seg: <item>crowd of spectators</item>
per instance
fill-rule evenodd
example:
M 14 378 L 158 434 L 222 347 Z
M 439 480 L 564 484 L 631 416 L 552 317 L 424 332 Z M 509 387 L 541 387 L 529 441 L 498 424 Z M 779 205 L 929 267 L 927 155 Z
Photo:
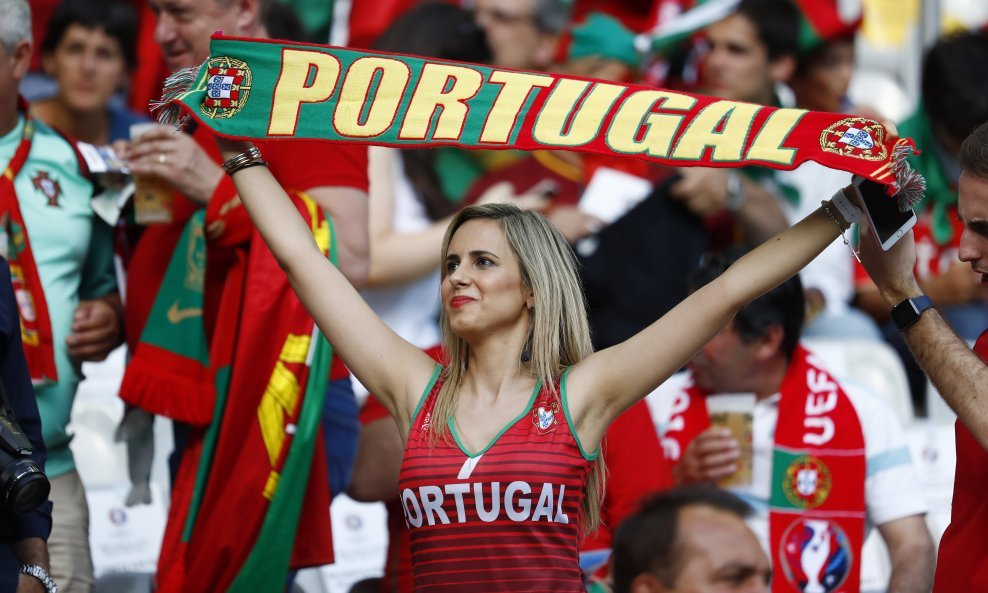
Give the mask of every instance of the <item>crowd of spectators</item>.
M 0 0 L 0 208 L 0 251 L 9 263 L 17 302 L 0 304 L 0 311 L 18 307 L 40 426 L 24 402 L 13 403 L 46 466 L 53 505 L 0 529 L 0 593 L 53 590 L 42 577 L 19 567 L 36 567 L 65 593 L 89 593 L 94 587 L 86 496 L 69 448 L 69 420 L 83 362 L 100 361 L 121 344 L 129 350 L 125 400 L 134 409 L 167 416 L 169 390 L 188 389 L 188 379 L 152 368 L 166 363 L 148 337 L 152 331 L 181 331 L 178 320 L 156 314 L 176 261 L 184 260 L 189 228 L 202 228 L 202 251 L 188 257 L 186 272 L 199 274 L 199 350 L 244 366 L 236 346 L 268 339 L 268 327 L 248 321 L 249 312 L 277 310 L 284 300 L 259 301 L 247 290 L 257 273 L 280 274 L 243 209 L 214 139 L 206 130 L 156 127 L 132 137 L 133 125 L 149 124 L 148 99 L 158 96 L 165 75 L 203 62 L 214 30 L 241 37 L 347 44 L 351 47 L 660 87 L 738 101 L 883 119 L 883 105 L 855 105 L 849 100 L 857 33 L 866 14 L 838 0 L 709 0 L 724 5 L 714 18 L 698 19 L 681 41 L 643 48 L 643 40 L 691 11 L 693 0 L 575 0 L 351 1 L 349 15 L 303 0 Z M 842 241 L 835 241 L 796 277 L 747 306 L 675 376 L 611 424 L 600 450 L 607 469 L 600 528 L 581 543 L 587 587 L 600 591 L 782 591 L 781 581 L 800 591 L 834 591 L 858 565 L 864 536 L 875 527 L 889 550 L 889 592 L 930 592 L 937 552 L 924 517 L 928 511 L 900 424 L 885 402 L 861 387 L 834 383 L 832 412 L 840 423 L 839 438 L 809 461 L 784 458 L 783 418 L 802 423 L 807 384 L 806 367 L 827 376 L 800 339 L 862 340 L 895 348 L 908 373 L 912 405 L 924 414 L 928 380 L 893 321 L 879 287 Z M 507 203 L 543 214 L 573 248 L 579 263 L 595 349 L 627 340 L 721 272 L 738 256 L 809 215 L 831 192 L 850 183 L 850 174 L 809 162 L 794 170 L 676 167 L 570 151 L 506 151 L 260 142 L 261 149 L 279 183 L 302 205 L 312 201 L 332 224 L 335 264 L 393 331 L 442 362 L 439 287 L 443 235 L 457 211 L 467 204 Z M 988 326 L 988 294 L 983 279 L 957 258 L 966 224 L 958 212 L 961 143 L 988 119 L 988 28 L 947 34 L 926 50 L 915 113 L 897 127 L 923 150 L 910 161 L 928 180 L 914 233 L 917 278 L 955 332 L 971 344 Z M 310 479 L 360 501 L 387 503 L 390 540 L 382 578 L 357 584 L 354 591 L 412 591 L 411 551 L 397 483 L 405 443 L 383 405 L 334 357 L 325 381 L 321 433 Z M 134 175 L 157 179 L 171 189 L 164 219 L 144 225 L 132 204 L 108 224 L 90 202 L 104 180 L 89 174 L 76 142 L 112 147 Z M 712 424 L 703 399 L 725 393 L 754 393 L 750 482 L 741 486 L 713 486 L 738 471 L 744 443 Z M 176 414 L 172 476 L 177 488 L 195 478 L 213 419 Z M 787 496 L 803 502 L 847 488 L 855 493 L 833 512 L 855 517 L 849 523 L 805 520 L 798 535 L 770 528 Z M 607 220 L 581 206 L 602 187 L 645 187 L 629 210 Z M 169 530 L 178 538 L 191 490 L 173 493 Z M 326 512 L 303 518 L 307 530 L 331 532 Z M 182 578 L 164 567 L 157 578 L 164 591 Z M 825 545 L 824 568 L 805 550 Z M 231 389 L 245 389 L 234 365 Z

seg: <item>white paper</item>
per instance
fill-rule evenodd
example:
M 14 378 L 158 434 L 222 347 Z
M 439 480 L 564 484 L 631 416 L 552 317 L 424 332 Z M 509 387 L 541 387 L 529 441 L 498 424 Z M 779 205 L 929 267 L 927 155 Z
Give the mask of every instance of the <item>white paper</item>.
M 164 498 L 155 484 L 151 484 L 153 504 L 130 507 L 125 506 L 124 501 L 131 485 L 124 483 L 106 487 L 87 486 L 86 492 L 90 513 L 90 541 L 94 571 L 97 578 L 104 574 L 122 572 L 151 573 L 155 572 L 166 520 L 166 509 L 163 502 Z
M 579 203 L 579 210 L 599 218 L 609 225 L 618 219 L 648 196 L 652 189 L 652 184 L 643 178 L 613 169 L 602 167 L 596 171 L 584 190 Z

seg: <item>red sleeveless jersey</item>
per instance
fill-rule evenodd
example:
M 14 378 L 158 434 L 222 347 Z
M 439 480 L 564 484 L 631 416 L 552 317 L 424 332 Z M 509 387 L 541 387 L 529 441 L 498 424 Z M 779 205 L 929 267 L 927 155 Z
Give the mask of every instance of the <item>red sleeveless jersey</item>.
M 481 451 L 470 455 L 460 443 L 452 422 L 449 427 L 453 439 L 433 446 L 429 429 L 437 395 L 442 382 L 438 372 L 414 416 L 402 463 L 399 480 L 400 500 L 410 534 L 415 590 L 421 592 L 479 593 L 494 592 L 584 592 L 583 576 L 579 567 L 580 507 L 593 456 L 585 455 L 566 418 L 565 372 L 557 396 L 548 389 L 537 385 L 524 412 L 509 424 Z

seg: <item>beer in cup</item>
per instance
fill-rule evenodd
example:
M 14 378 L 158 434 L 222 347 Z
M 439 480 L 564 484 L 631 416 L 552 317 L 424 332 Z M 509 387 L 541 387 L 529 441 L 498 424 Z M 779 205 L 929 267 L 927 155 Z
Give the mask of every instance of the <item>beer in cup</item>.
M 164 224 L 172 222 L 172 211 L 173 189 L 168 182 L 154 175 L 134 175 L 135 188 L 134 199 L 135 221 L 139 224 Z M 130 130 L 131 143 L 138 143 L 142 135 L 159 125 L 151 122 L 143 122 L 131 125 Z
M 740 457 L 737 462 L 737 470 L 731 475 L 721 479 L 718 483 L 721 487 L 744 486 L 751 486 L 753 476 L 753 417 L 756 398 L 753 394 L 725 394 L 706 397 L 706 401 L 712 427 L 727 428 L 738 443 L 740 452 Z

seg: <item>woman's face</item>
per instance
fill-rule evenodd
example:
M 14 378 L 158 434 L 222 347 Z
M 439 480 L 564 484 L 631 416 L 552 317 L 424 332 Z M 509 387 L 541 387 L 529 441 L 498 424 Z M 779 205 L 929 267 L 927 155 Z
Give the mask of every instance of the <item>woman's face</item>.
M 98 28 L 90 29 L 77 24 L 69 26 L 53 52 L 44 56 L 45 71 L 57 81 L 59 88 L 59 98 L 71 109 L 77 111 L 91 111 L 104 108 L 110 99 L 124 84 L 127 78 L 127 66 L 120 43 Z
M 444 265 L 444 277 L 442 283 L 442 299 L 452 331 L 462 338 L 485 337 L 499 331 L 521 328 L 526 332 L 529 323 L 528 309 L 532 302 L 530 290 L 524 286 L 518 260 L 497 223 L 489 220 L 470 220 L 457 229 L 450 242 Z
M 797 98 L 797 105 L 801 108 L 826 112 L 841 112 L 844 100 L 848 90 L 854 70 L 854 40 L 837 40 L 829 43 L 812 61 L 789 82 Z

